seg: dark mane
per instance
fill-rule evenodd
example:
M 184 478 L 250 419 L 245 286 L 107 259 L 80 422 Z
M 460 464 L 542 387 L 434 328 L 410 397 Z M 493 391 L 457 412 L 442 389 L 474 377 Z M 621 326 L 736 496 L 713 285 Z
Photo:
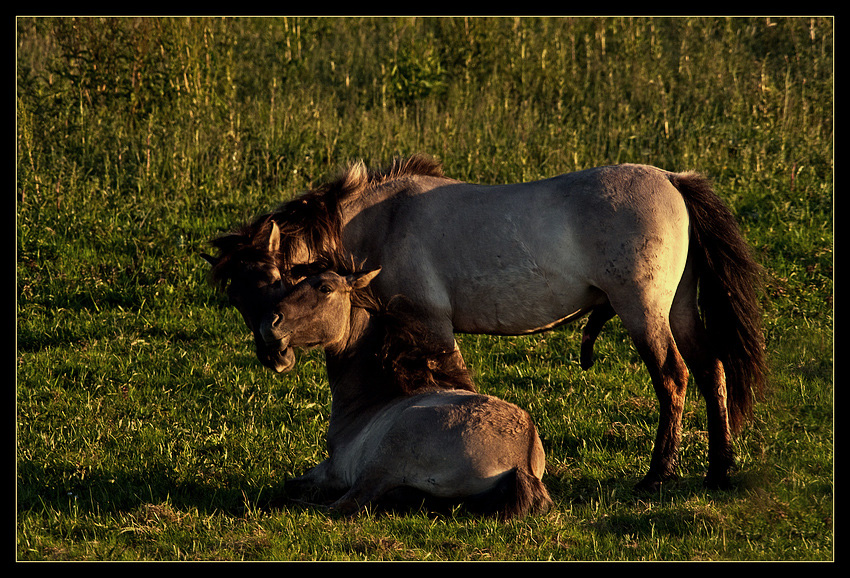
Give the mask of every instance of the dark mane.
M 458 389 L 476 392 L 476 388 L 459 352 L 453 348 L 448 350 L 431 337 L 408 300 L 397 296 L 381 311 L 379 319 L 385 332 L 383 344 L 379 356 L 386 379 L 384 380 L 394 393 L 404 395 L 411 395 L 437 389 Z
M 299 247 L 306 247 L 312 261 L 324 258 L 331 261 L 340 259 L 335 253 L 341 251 L 341 218 L 339 208 L 342 202 L 389 182 L 411 176 L 443 176 L 441 164 L 429 156 L 417 154 L 404 159 L 396 159 L 386 168 L 379 170 L 368 170 L 362 161 L 352 163 L 334 179 L 283 204 L 271 213 L 264 214 L 228 234 L 213 240 L 211 245 L 219 251 L 218 261 L 214 264 L 210 274 L 213 283 L 222 285 L 233 275 L 233 267 L 227 263 L 258 257 L 252 249 L 263 249 L 262 245 L 266 242 L 273 221 L 279 226 L 281 235 L 280 247 L 273 264 L 283 271 L 290 271 Z M 269 256 L 260 258 L 270 262 Z
M 276 257 L 268 252 L 267 239 L 272 222 L 267 218 L 241 227 L 229 233 L 213 239 L 210 243 L 212 247 L 218 250 L 218 256 L 214 258 L 203 255 L 212 265 L 209 275 L 211 283 L 224 290 L 226 283 L 242 270 L 241 266 L 247 264 L 254 266 L 278 266 Z

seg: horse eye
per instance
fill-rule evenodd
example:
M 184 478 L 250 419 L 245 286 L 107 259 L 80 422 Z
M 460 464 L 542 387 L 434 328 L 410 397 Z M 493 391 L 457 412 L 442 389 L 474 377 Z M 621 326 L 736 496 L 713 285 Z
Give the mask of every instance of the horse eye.
M 321 285 L 319 288 L 319 292 L 323 293 L 324 294 L 330 294 L 333 290 L 330 286 L 326 285 Z

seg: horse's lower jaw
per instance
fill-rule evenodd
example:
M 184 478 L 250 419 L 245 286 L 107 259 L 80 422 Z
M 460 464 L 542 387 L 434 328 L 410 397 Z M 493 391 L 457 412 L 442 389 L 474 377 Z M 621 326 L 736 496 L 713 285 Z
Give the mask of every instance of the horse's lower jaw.
M 290 371 L 295 366 L 295 358 L 293 348 L 287 348 L 279 351 L 269 352 L 264 355 L 258 356 L 262 364 L 267 367 L 278 373 L 282 373 Z

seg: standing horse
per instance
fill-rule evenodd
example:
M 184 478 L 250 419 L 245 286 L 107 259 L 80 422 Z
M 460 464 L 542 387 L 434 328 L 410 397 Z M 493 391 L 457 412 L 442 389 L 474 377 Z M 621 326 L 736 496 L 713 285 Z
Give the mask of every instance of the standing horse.
M 638 487 L 651 490 L 674 477 L 689 368 L 706 402 L 709 434 L 709 464 L 706 481 L 710 487 L 725 487 L 733 460 L 732 435 L 751 414 L 753 403 L 765 387 L 765 361 L 757 287 L 761 273 L 730 212 L 703 177 L 695 173 L 674 173 L 641 164 L 599 167 L 528 183 L 483 186 L 446 179 L 439 164 L 423 156 L 413 156 L 382 172 L 369 172 L 361 162 L 351 165 L 339 178 L 301 196 L 239 230 L 212 241 L 220 254 L 210 258 L 212 280 L 222 285 L 254 334 L 260 362 L 280 372 L 292 366 L 291 356 L 264 342 L 258 325 L 270 312 L 260 293 L 266 284 L 292 284 L 311 270 L 310 264 L 344 250 L 369 267 L 384 267 L 372 289 L 381 300 L 404 293 L 423 311 L 423 323 L 448 347 L 454 343 L 454 333 L 524 334 L 545 330 L 590 313 L 583 337 L 581 363 L 586 369 L 592 361 L 592 344 L 605 320 L 618 314 L 648 369 L 659 403 L 659 425 L 649 469 Z
M 266 340 L 275 341 L 280 349 L 323 346 L 333 400 L 327 438 L 329 457 L 305 475 L 286 482 L 287 495 L 342 494 L 330 507 L 342 513 L 355 513 L 368 505 L 380 505 L 390 494 L 412 489 L 427 496 L 471 505 L 471 509 L 507 518 L 547 510 L 552 502 L 541 480 L 545 465 L 544 450 L 528 413 L 505 401 L 477 393 L 457 351 L 434 348 L 413 316 L 396 307 L 392 313 L 377 309 L 363 293 L 378 270 L 341 275 L 330 271 L 307 278 L 295 286 L 275 292 L 273 314 L 262 330 Z

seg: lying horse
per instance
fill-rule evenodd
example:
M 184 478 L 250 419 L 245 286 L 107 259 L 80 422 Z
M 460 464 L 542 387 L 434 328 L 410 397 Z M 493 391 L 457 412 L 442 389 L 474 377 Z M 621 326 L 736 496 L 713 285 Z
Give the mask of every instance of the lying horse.
M 499 399 L 477 393 L 459 356 L 454 350 L 434 349 L 413 318 L 378 310 L 363 293 L 378 271 L 340 276 L 332 271 L 309 277 L 286 291 L 274 307 L 274 318 L 270 328 L 283 350 L 292 352 L 292 348 L 319 346 L 325 349 L 328 376 L 332 393 L 332 405 L 327 440 L 330 457 L 304 475 L 286 482 L 287 495 L 342 494 L 330 507 L 348 515 L 370 505 L 379 506 L 389 496 L 401 489 L 420 491 L 425 496 L 471 504 L 473 510 L 506 518 L 549 509 L 552 500 L 541 481 L 545 464 L 544 451 L 530 416 L 522 409 Z
M 694 173 L 673 173 L 642 164 L 599 167 L 530 183 L 489 186 L 462 183 L 445 177 L 439 164 L 417 155 L 382 172 L 368 172 L 361 162 L 353 165 L 338 178 L 281 206 L 278 210 L 212 242 L 220 254 L 210 258 L 212 280 L 222 285 L 254 335 L 259 361 L 280 372 L 291 368 L 293 359 L 260 329 L 270 313 L 270 304 L 262 295 L 266 285 L 291 285 L 311 271 L 310 265 L 344 249 L 368 267 L 384 267 L 372 289 L 381 300 L 404 293 L 422 310 L 423 321 L 446 348 L 454 344 L 454 333 L 525 334 L 548 329 L 590 313 L 583 335 L 581 364 L 590 367 L 593 343 L 606 320 L 618 314 L 649 371 L 660 406 L 658 430 L 649 470 L 638 487 L 651 490 L 674 477 L 689 368 L 706 402 L 709 434 L 709 464 L 706 482 L 711 487 L 726 487 L 733 458 L 731 433 L 740 429 L 765 385 L 765 359 L 757 290 L 760 273 L 731 213 L 704 178 Z

